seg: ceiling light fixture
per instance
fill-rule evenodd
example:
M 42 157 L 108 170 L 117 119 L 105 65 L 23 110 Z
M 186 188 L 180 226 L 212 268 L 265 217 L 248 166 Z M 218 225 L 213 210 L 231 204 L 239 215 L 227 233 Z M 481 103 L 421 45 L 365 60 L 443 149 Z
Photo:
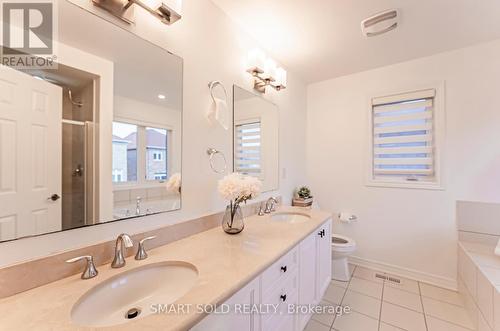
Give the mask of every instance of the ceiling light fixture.
M 167 5 L 161 0 L 92 0 L 93 4 L 105 10 L 113 15 L 130 24 L 134 23 L 134 9 L 133 5 L 135 4 L 144 9 L 157 18 L 165 24 L 170 25 L 181 19 L 180 13 L 171 6 Z M 180 11 L 181 5 L 181 0 L 177 0 L 177 7 Z
M 162 94 L 158 94 L 158 99 L 162 100 L 166 99 L 166 96 Z
M 287 82 L 287 74 L 286 70 L 278 66 L 274 60 L 266 57 L 262 51 L 258 50 L 253 50 L 248 55 L 248 62 L 246 71 L 254 77 L 254 89 L 264 94 L 267 86 L 270 86 L 276 90 L 279 91 L 286 88 Z
M 364 36 L 369 37 L 377 36 L 393 30 L 397 28 L 399 23 L 399 13 L 397 9 L 390 9 L 392 10 L 387 10 L 374 15 L 366 19 L 361 22 L 361 29 Z

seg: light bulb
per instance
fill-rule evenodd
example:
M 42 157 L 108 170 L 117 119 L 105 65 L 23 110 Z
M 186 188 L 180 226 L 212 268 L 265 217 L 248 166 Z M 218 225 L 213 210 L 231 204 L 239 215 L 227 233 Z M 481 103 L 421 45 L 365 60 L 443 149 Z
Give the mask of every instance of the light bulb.
M 268 58 L 265 63 L 264 72 L 264 77 L 265 77 L 272 80 L 272 79 L 276 79 L 276 73 L 277 66 L 275 62 L 275 61 L 270 58 Z
M 285 88 L 287 84 L 287 74 L 286 70 L 280 67 L 276 69 L 276 85 L 281 87 Z
M 254 71 L 252 70 L 263 71 L 264 69 L 265 60 L 265 56 L 262 51 L 258 49 L 255 49 L 248 53 L 247 66 L 248 70 Z

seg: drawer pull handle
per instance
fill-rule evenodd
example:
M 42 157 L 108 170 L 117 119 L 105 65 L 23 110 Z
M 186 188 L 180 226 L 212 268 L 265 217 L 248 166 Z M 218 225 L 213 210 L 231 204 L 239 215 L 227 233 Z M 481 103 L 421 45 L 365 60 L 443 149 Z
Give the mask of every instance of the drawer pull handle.
M 287 266 L 282 266 L 281 269 L 282 272 L 285 273 L 287 272 Z
M 287 297 L 287 295 L 285 294 L 283 295 L 281 295 L 280 298 L 283 302 L 285 302 Z

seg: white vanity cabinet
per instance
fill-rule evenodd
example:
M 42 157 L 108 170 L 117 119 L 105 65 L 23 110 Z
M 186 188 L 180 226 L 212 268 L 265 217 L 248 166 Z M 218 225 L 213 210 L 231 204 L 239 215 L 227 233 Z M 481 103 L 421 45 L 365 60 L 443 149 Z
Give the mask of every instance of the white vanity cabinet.
M 259 315 L 254 313 L 244 314 L 238 312 L 232 311 L 229 313 L 214 313 L 209 315 L 194 327 L 190 330 L 195 331 L 261 331 L 260 321 L 261 319 Z M 240 290 L 223 304 L 226 305 L 232 309 L 237 306 L 260 304 L 261 300 L 260 296 L 261 292 L 260 277 L 257 277 Z
M 315 305 L 319 303 L 331 280 L 331 220 L 329 219 L 296 246 L 284 255 L 224 303 L 232 307 L 236 304 L 252 304 L 270 307 L 269 313 L 255 314 L 242 314 L 238 313 L 222 314 L 211 314 L 191 329 L 197 331 L 218 331 L 222 330 L 253 331 L 298 331 L 303 330 L 311 316 L 307 314 L 289 314 L 289 305 Z M 273 307 L 277 307 L 276 313 Z
M 299 299 L 299 305 L 303 306 L 314 305 L 318 304 L 323 296 L 331 280 L 331 221 L 327 221 L 299 244 L 299 262 L 300 266 Z M 301 312 L 298 316 L 299 331 L 303 329 L 311 317 L 311 314 Z
M 329 285 L 331 281 L 331 275 L 332 269 L 331 265 L 332 261 L 331 256 L 331 242 L 332 238 L 331 229 L 331 221 L 328 221 L 321 226 L 316 232 L 317 245 L 316 246 L 317 253 L 318 255 L 316 259 L 317 263 L 317 280 L 319 285 L 317 289 L 318 291 L 318 298 L 321 299 Z

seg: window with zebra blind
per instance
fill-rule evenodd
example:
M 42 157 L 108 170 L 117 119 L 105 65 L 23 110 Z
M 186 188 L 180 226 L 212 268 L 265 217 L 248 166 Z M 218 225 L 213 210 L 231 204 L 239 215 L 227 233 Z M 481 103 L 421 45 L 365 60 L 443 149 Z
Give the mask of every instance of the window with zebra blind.
M 255 120 L 249 120 L 238 123 L 235 126 L 235 171 L 240 173 L 257 177 L 260 177 L 262 172 L 262 150 L 261 121 L 257 119 Z
M 441 131 L 438 113 L 442 111 L 437 99 L 436 89 L 427 89 L 412 92 L 373 98 L 371 100 L 371 141 L 370 146 L 371 158 L 370 175 L 372 184 L 405 187 L 439 188 L 439 148 Z

